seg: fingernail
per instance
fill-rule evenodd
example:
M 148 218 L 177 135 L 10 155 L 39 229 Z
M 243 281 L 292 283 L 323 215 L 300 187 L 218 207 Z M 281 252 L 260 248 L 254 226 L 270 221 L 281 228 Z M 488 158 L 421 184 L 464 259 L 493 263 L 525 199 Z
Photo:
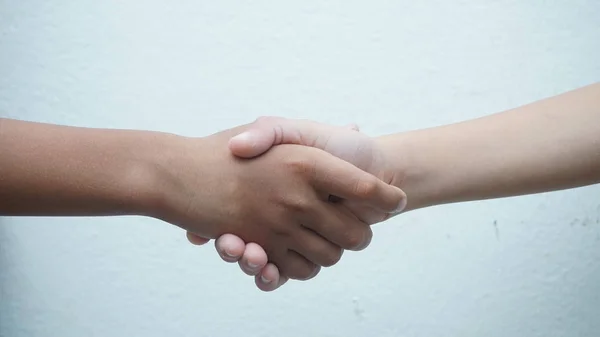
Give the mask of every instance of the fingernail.
M 255 263 L 248 262 L 247 264 L 250 269 L 256 269 L 260 266 L 257 264 L 253 264 Z
M 235 140 L 245 142 L 249 140 L 250 138 L 250 134 L 248 132 L 244 132 L 240 134 L 233 137 L 232 136 L 232 140 Z
M 262 274 L 260 277 L 261 282 L 267 284 L 271 283 L 271 280 L 266 279 Z
M 248 148 L 253 149 L 257 147 L 257 141 L 255 137 L 253 137 L 252 133 L 247 131 L 231 138 L 230 142 L 237 142 L 243 144 L 244 147 Z
M 237 256 L 226 250 L 224 250 L 224 254 L 228 257 L 232 258 L 236 258 Z
M 398 206 L 395 210 L 390 213 L 392 214 L 399 214 L 406 208 L 407 204 L 407 197 L 403 198 Z

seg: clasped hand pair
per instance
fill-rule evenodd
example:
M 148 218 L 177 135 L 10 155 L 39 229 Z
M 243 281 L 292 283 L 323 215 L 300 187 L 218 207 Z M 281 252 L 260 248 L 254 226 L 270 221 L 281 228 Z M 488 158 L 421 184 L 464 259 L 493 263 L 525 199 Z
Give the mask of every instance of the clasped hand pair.
M 390 183 L 399 178 L 386 165 L 385 155 L 375 139 L 360 133 L 357 126 L 337 127 L 304 120 L 295 120 L 273 117 L 262 117 L 253 123 L 198 139 L 187 139 L 182 151 L 172 159 L 175 165 L 178 160 L 188 161 L 196 153 L 208 153 L 212 156 L 188 167 L 210 165 L 211 176 L 194 176 L 205 171 L 189 172 L 190 177 L 179 177 L 181 181 L 199 181 L 197 185 L 178 186 L 180 198 L 167 208 L 178 208 L 177 217 L 164 219 L 185 229 L 190 242 L 199 246 L 214 238 L 217 251 L 224 261 L 237 262 L 246 274 L 255 276 L 256 285 L 265 292 L 277 289 L 289 279 L 307 280 L 317 275 L 321 267 L 332 266 L 339 261 L 344 250 L 362 250 L 369 245 L 372 235 L 370 225 L 383 221 L 402 211 L 407 202 L 405 193 Z M 200 224 L 196 219 L 205 219 Z

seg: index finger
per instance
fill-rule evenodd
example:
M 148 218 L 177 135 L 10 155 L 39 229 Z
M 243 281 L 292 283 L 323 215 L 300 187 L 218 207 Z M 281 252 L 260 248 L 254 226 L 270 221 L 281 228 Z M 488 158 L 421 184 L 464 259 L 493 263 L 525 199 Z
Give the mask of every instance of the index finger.
M 400 188 L 386 183 L 373 175 L 358 168 L 350 163 L 344 161 L 325 152 L 322 152 L 314 159 L 311 178 L 313 186 L 321 191 L 340 198 L 367 205 L 386 213 L 396 213 L 402 211 L 405 207 L 407 203 L 407 196 Z

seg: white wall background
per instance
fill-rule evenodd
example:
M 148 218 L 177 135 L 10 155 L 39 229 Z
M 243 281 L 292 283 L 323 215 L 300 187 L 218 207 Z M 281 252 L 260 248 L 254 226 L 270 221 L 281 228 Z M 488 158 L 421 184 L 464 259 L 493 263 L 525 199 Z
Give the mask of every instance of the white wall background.
M 373 135 L 433 126 L 489 114 L 566 91 L 600 80 L 600 2 L 595 0 L 529 1 L 245 1 L 0 1 L 0 116 L 84 126 L 150 129 L 201 136 L 244 123 L 264 114 L 310 119 L 337 124 L 356 122 Z M 39 336 L 503 336 L 598 336 L 600 332 L 600 185 L 551 194 L 439 207 L 417 211 L 376 226 L 372 246 L 362 253 L 347 253 L 340 263 L 308 283 L 291 283 L 275 293 L 262 293 L 233 265 L 221 263 L 211 246 L 200 248 L 187 244 L 181 230 L 151 219 L 131 217 L 82 219 L 46 218 L 0 218 L 0 335 L 4 337 Z

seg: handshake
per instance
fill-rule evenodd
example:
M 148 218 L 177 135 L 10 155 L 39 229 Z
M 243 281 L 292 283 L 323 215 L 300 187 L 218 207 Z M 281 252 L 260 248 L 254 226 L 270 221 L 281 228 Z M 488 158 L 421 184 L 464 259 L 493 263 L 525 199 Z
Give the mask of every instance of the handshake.
M 370 225 L 384 221 L 401 212 L 435 205 L 546 192 L 600 183 L 600 126 L 598 110 L 600 103 L 600 84 L 596 84 L 500 113 L 455 124 L 373 138 L 363 135 L 356 126 L 336 127 L 308 121 L 269 117 L 203 138 L 191 138 L 157 132 L 82 128 L 0 119 L 0 215 L 61 216 L 143 215 L 160 219 L 185 229 L 190 242 L 200 245 L 216 238 L 216 248 L 223 260 L 238 263 L 244 272 L 254 276 L 258 288 L 267 291 L 274 290 L 290 279 L 307 280 L 317 275 L 321 267 L 337 264 L 345 249 L 360 250 L 368 246 L 372 236 Z
M 184 138 L 177 136 L 165 143 L 169 148 L 160 152 L 169 154 L 158 161 L 153 180 L 154 205 L 149 205 L 150 215 L 176 225 L 186 230 L 189 241 L 195 244 L 202 244 L 216 238 L 216 247 L 222 259 L 228 262 L 238 262 L 245 274 L 254 275 L 257 286 L 264 291 L 274 290 L 290 279 L 307 280 L 317 275 L 321 267 L 331 266 L 339 261 L 344 250 L 362 250 L 369 245 L 372 235 L 370 225 L 386 220 L 402 211 L 408 205 L 405 193 L 394 185 L 403 180 L 399 172 L 389 159 L 397 154 L 386 153 L 385 145 L 359 132 L 356 126 L 336 127 L 303 120 L 294 120 L 272 117 L 264 117 L 251 124 L 228 130 L 203 138 Z

